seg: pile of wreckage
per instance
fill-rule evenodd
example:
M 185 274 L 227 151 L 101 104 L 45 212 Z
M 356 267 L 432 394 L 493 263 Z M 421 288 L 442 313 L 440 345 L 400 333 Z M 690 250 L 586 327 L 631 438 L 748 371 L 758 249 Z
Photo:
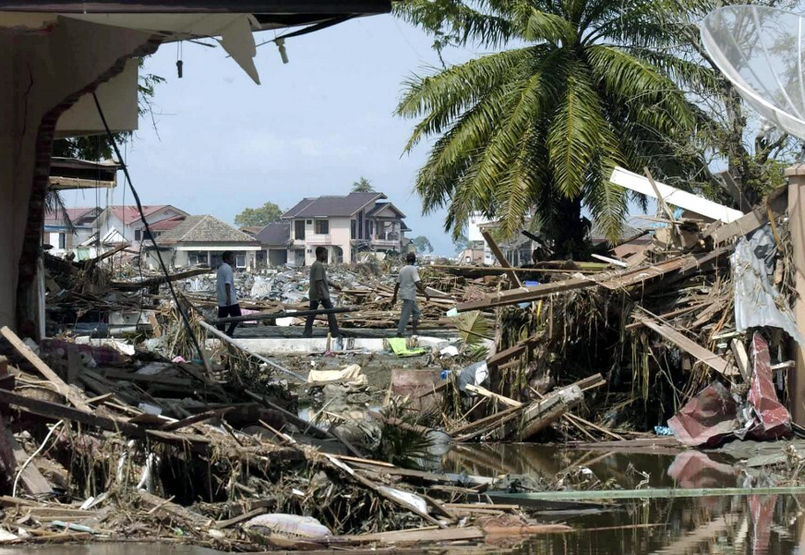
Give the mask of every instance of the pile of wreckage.
M 325 428 L 299 417 L 286 383 L 272 379 L 266 366 L 249 375 L 246 365 L 230 366 L 225 345 L 203 361 L 170 360 L 140 349 L 128 356 L 114 345 L 83 344 L 67 339 L 48 339 L 36 344 L 5 327 L 0 330 L 5 356 L 0 359 L 0 480 L 7 495 L 0 498 L 2 509 L 0 543 L 59 542 L 140 539 L 190 543 L 234 551 L 253 551 L 267 548 L 306 549 L 321 547 L 353 548 L 431 542 L 446 542 L 479 547 L 504 540 L 512 545 L 533 534 L 571 532 L 562 524 L 538 523 L 517 505 L 493 501 L 485 492 L 493 487 L 493 479 L 413 470 L 368 457 L 363 445 L 355 445 L 334 427 Z M 418 430 L 416 426 L 386 410 L 373 416 L 383 423 L 383 435 Z M 354 371 L 345 373 L 311 373 L 306 387 L 313 388 L 357 377 Z M 410 454 L 412 443 L 403 439 Z
M 711 447 L 732 438 L 772 439 L 801 432 L 786 408 L 790 342 L 804 342 L 789 308 L 795 299 L 792 239 L 784 190 L 778 190 L 760 207 L 727 223 L 708 213 L 675 214 L 661 201 L 667 227 L 653 231 L 653 241 L 624 258 L 603 257 L 606 263 L 542 262 L 527 268 L 511 268 L 488 236 L 501 268 L 427 267 L 421 273 L 431 299 L 421 299 L 424 329 L 454 330 L 454 338 L 386 338 L 393 376 L 372 395 L 353 348 L 327 341 L 325 352 L 296 355 L 291 369 L 283 359 L 251 352 L 243 340 L 229 338 L 214 328 L 213 279 L 206 267 L 166 277 L 128 270 L 125 280 L 109 270 L 113 255 L 79 263 L 46 257 L 49 325 L 58 331 L 38 344 L 3 327 L 0 331 L 0 480 L 5 491 L 0 541 L 11 543 L 153 538 L 233 550 L 340 548 L 344 550 L 434 542 L 482 548 L 504 536 L 509 547 L 531 534 L 572 532 L 568 526 L 535 520 L 536 514 L 504 494 L 518 489 L 511 481 L 445 472 L 432 460 L 451 446 L 466 442 L 556 441 L 577 448 L 606 445 Z M 344 329 L 394 327 L 398 309 L 391 306 L 394 272 L 363 264 L 332 268 Z M 303 270 L 288 268 L 238 275 L 249 319 L 266 326 L 301 325 L 307 281 Z M 124 338 L 91 339 L 102 320 L 112 329 L 111 313 L 132 311 Z M 590 487 L 564 477 L 538 486 L 553 495 Z M 299 399 L 313 403 L 303 419 Z M 173 281 L 178 306 L 165 287 Z
M 764 204 L 747 214 L 737 214 L 726 224 L 714 215 L 729 209 L 694 196 L 702 213 L 675 214 L 661 201 L 666 227 L 655 230 L 653 241 L 627 258 L 611 259 L 610 269 L 599 271 L 569 269 L 540 274 L 540 268 L 509 268 L 499 251 L 497 256 L 511 288 L 472 301 L 458 303 L 457 310 L 472 321 L 475 314 L 496 317 L 497 323 L 491 355 L 468 375 L 459 374 L 454 384 L 461 396 L 448 395 L 442 424 L 456 441 L 532 440 L 590 442 L 635 440 L 633 445 L 657 445 L 665 440 L 694 447 L 712 447 L 729 439 L 774 439 L 802 433 L 784 405 L 789 402 L 787 371 L 795 366 L 790 356 L 792 343 L 805 344 L 790 308 L 796 298 L 786 188 L 773 191 Z M 521 286 L 523 276 L 538 278 L 539 286 Z

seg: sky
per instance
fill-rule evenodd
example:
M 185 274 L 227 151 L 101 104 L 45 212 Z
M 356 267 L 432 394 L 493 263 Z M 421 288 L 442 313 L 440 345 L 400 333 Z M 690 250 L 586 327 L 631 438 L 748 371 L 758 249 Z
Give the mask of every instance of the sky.
M 410 155 L 402 152 L 415 122 L 393 115 L 408 76 L 432 72 L 439 62 L 430 37 L 416 28 L 387 14 L 359 19 L 286 41 L 289 63 L 284 65 L 273 42 L 260 47 L 255 62 L 263 84 L 257 86 L 220 47 L 212 49 L 186 42 L 182 44 L 183 78 L 176 78 L 177 44 L 166 44 L 146 60 L 143 72 L 163 76 L 167 81 L 156 88 L 154 126 L 149 117 L 142 118 L 134 140 L 124 149 L 134 185 L 144 204 L 172 204 L 193 214 L 210 214 L 231 224 L 242 209 L 259 206 L 270 200 L 286 210 L 303 197 L 348 194 L 353 182 L 364 176 L 406 214 L 410 237 L 427 235 L 437 254 L 452 255 L 455 250 L 449 236 L 443 231 L 444 211 L 422 216 L 420 199 L 413 190 L 416 173 L 427 157 L 429 144 L 420 144 Z M 67 193 L 67 207 L 94 205 L 94 193 Z M 447 64 L 470 60 L 475 52 L 457 49 L 444 53 Z M 109 202 L 132 204 L 131 194 L 118 187 Z M 273 31 L 254 34 L 258 43 L 274 38 Z

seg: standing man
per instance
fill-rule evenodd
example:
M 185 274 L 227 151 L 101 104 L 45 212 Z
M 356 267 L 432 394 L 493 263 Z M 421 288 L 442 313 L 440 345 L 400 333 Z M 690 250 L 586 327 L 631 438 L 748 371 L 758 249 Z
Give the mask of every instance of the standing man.
M 409 319 L 413 314 L 413 334 L 416 335 L 418 323 L 421 313 L 416 302 L 416 293 L 417 289 L 430 301 L 430 297 L 421 281 L 415 264 L 416 260 L 416 254 L 410 251 L 406 256 L 407 265 L 402 268 L 400 272 L 396 283 L 392 300 L 392 305 L 396 304 L 398 291 L 403 304 L 397 331 L 397 337 L 402 337 L 405 331 Z
M 325 264 L 328 260 L 328 253 L 327 248 L 321 246 L 316 248 L 316 261 L 312 264 L 310 272 L 310 284 L 309 299 L 310 301 L 309 310 L 317 310 L 320 304 L 326 309 L 332 309 L 333 305 L 330 299 L 329 285 L 338 288 L 328 280 L 326 272 Z M 337 338 L 341 336 L 338 327 L 335 314 L 329 312 L 328 317 L 329 328 L 331 336 Z M 312 337 L 312 327 L 315 316 L 314 314 L 308 314 L 306 321 L 303 337 Z
M 223 261 L 217 271 L 217 291 L 218 319 L 234 316 L 241 316 L 241 310 L 237 301 L 237 297 L 232 266 L 235 262 L 233 253 L 230 251 L 225 251 L 222 256 Z M 234 331 L 237 326 L 238 322 L 232 322 L 225 334 L 232 338 Z M 217 327 L 220 331 L 224 332 L 226 324 L 218 324 Z

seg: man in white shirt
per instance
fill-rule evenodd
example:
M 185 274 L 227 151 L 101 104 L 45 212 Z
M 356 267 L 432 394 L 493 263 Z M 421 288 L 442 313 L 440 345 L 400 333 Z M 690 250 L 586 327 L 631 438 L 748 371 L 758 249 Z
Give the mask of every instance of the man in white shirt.
M 402 338 L 409 319 L 413 314 L 413 334 L 416 335 L 418 323 L 421 313 L 416 302 L 416 291 L 419 290 L 429 301 L 430 297 L 421 281 L 416 266 L 416 257 L 415 253 L 411 252 L 406 255 L 407 264 L 401 270 L 396 283 L 392 300 L 392 305 L 396 304 L 398 292 L 403 304 L 400 318 L 397 330 L 397 336 Z
M 225 251 L 222 256 L 223 261 L 217 271 L 217 293 L 218 319 L 234 316 L 241 316 L 241 310 L 237 301 L 237 297 L 232 266 L 235 262 L 234 254 L 230 251 Z M 237 326 L 238 322 L 231 322 L 225 333 L 232 338 L 234 331 Z M 218 324 L 217 327 L 220 331 L 224 332 L 226 324 Z

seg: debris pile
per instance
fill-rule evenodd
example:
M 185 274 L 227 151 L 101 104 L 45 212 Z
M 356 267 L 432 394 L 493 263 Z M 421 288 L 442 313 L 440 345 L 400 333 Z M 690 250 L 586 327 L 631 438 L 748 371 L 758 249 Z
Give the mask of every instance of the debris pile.
M 784 189 L 773 192 L 766 204 L 728 224 L 695 215 L 677 218 L 670 214 L 667 227 L 655 231 L 654 240 L 624 259 L 612 259 L 616 268 L 580 273 L 578 265 L 559 273 L 541 274 L 537 286 L 519 286 L 519 274 L 499 260 L 511 288 L 456 304 L 462 314 L 482 314 L 495 319 L 495 342 L 485 364 L 483 379 L 465 387 L 456 371 L 444 423 L 449 434 L 458 441 L 520 439 L 602 441 L 655 437 L 655 428 L 662 430 L 668 425 L 679 440 L 691 446 L 712 445 L 730 437 L 768 439 L 784 437 L 792 433 L 791 418 L 786 409 L 786 372 L 793 364 L 786 356 L 792 341 L 804 342 L 790 311 L 794 299 L 793 266 Z M 528 269 L 537 276 L 541 268 Z

